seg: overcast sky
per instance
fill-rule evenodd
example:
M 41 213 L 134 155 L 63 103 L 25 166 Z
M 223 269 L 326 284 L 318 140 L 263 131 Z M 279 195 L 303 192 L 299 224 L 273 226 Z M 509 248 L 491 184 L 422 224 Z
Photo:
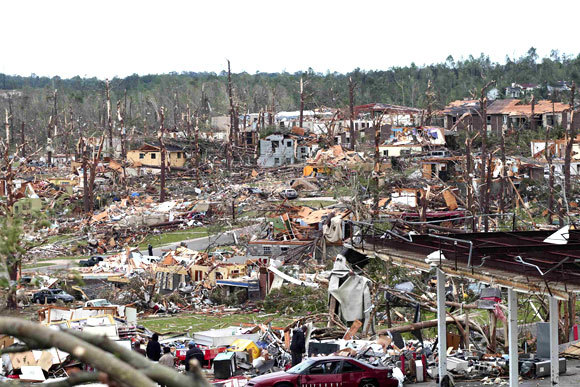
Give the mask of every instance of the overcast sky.
M 357 68 L 370 70 L 409 65 L 412 61 L 418 65 L 443 62 L 450 53 L 455 59 L 485 53 L 494 61 L 504 62 L 506 56 L 519 57 L 532 46 L 536 47 L 540 56 L 548 55 L 553 48 L 565 53 L 577 55 L 580 50 L 578 39 L 580 33 L 574 20 L 580 12 L 580 1 L 490 0 L 483 1 L 457 0 L 342 1 L 300 0 L 286 1 L 220 0 L 186 1 L 161 0 L 157 1 L 101 0 L 47 1 L 10 0 L 1 2 L 0 72 L 9 74 L 72 77 L 72 76 L 123 77 L 134 73 L 143 74 L 189 71 L 223 71 L 226 67 L 226 58 L 231 59 L 233 72 L 294 72 L 311 68 L 320 72 L 332 71 L 347 72 Z

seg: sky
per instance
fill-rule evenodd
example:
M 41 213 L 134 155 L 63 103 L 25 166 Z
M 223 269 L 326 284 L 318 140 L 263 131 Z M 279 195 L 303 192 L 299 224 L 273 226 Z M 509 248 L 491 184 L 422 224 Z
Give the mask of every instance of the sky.
M 348 72 L 354 69 L 379 70 L 395 66 L 420 65 L 444 62 L 449 54 L 458 59 L 485 53 L 494 62 L 504 62 L 507 54 L 512 58 L 522 56 L 533 45 L 541 57 L 549 55 L 552 49 L 577 56 L 580 51 L 574 17 L 580 12 L 580 1 L 493 0 L 479 1 L 466 0 L 334 1 L 318 0 L 268 1 L 246 0 L 242 1 L 114 0 L 2 0 L 1 4 L 0 73 L 19 75 L 59 76 L 65 78 L 76 76 L 106 78 L 185 71 L 218 73 L 227 68 L 226 59 L 230 59 L 233 72 L 295 72 L 311 68 L 318 72 Z

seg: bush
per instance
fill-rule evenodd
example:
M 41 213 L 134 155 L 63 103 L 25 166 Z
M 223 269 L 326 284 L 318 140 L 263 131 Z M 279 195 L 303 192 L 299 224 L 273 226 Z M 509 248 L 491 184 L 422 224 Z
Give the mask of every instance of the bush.
M 327 312 L 327 289 L 315 289 L 307 286 L 289 285 L 284 285 L 279 289 L 274 289 L 268 294 L 263 303 L 263 310 L 268 313 L 274 313 L 278 312 L 290 315 L 301 315 L 322 313 Z

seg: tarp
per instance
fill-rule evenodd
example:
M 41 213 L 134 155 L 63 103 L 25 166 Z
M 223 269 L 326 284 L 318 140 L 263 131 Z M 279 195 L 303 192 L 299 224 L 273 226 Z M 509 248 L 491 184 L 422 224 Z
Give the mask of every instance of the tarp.
M 336 299 L 339 304 L 339 311 L 340 315 L 344 320 L 349 322 L 357 320 L 364 321 L 364 331 L 372 321 L 370 317 L 372 306 L 370 288 L 370 279 L 359 275 L 352 272 L 344 257 L 340 253 L 336 258 L 330 278 L 328 290 L 330 295 Z M 371 326 L 371 332 L 375 328 Z
M 323 233 L 327 241 L 332 243 L 340 241 L 343 239 L 342 224 L 342 215 L 337 215 L 331 219 L 330 225 L 323 225 Z

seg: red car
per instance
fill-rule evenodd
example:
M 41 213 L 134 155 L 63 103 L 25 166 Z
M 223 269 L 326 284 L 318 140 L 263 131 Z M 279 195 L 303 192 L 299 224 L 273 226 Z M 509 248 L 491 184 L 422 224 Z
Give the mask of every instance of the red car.
M 398 387 L 398 381 L 392 377 L 391 370 L 386 368 L 378 368 L 348 357 L 331 356 L 310 358 L 284 372 L 284 371 L 259 376 L 249 380 L 247 387 L 317 387 L 321 386 L 330 387 Z

